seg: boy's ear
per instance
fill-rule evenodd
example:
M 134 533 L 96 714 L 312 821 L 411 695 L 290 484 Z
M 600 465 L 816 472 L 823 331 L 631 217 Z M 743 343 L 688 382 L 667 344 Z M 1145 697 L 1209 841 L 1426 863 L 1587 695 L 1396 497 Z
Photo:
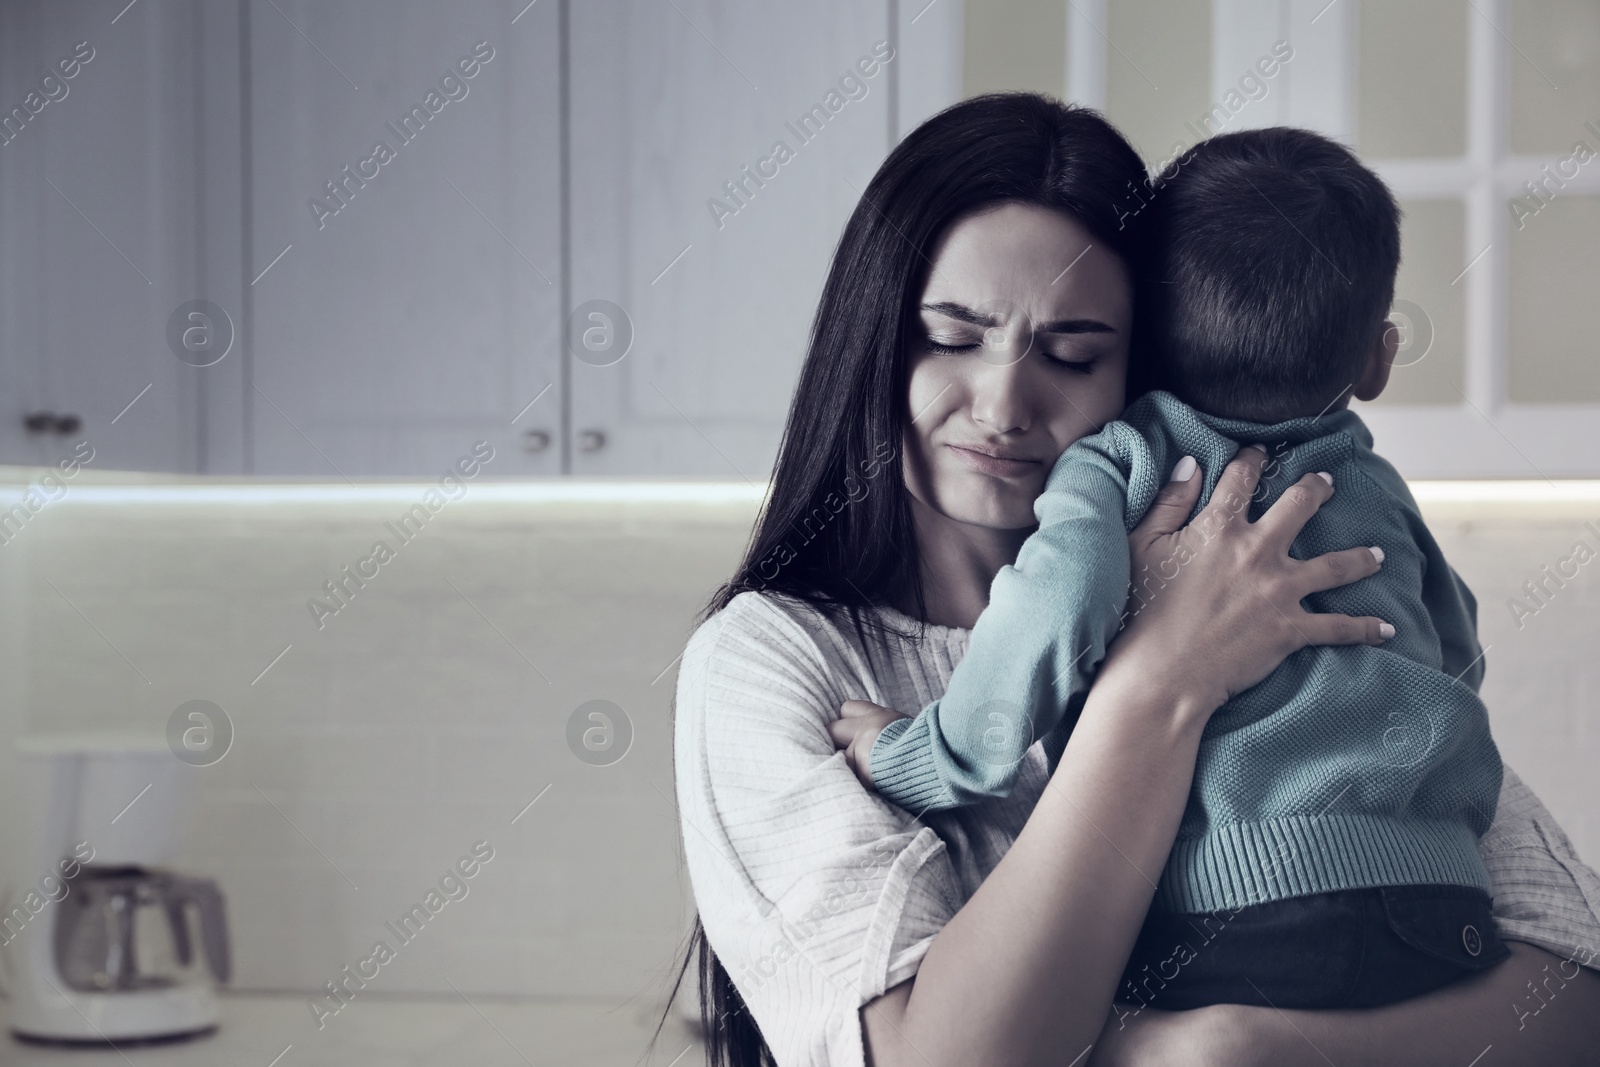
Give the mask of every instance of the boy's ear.
M 1400 329 L 1391 321 L 1386 320 L 1382 325 L 1380 332 L 1369 353 L 1365 368 L 1352 389 L 1354 397 L 1362 401 L 1369 401 L 1377 398 L 1386 388 L 1399 345 Z

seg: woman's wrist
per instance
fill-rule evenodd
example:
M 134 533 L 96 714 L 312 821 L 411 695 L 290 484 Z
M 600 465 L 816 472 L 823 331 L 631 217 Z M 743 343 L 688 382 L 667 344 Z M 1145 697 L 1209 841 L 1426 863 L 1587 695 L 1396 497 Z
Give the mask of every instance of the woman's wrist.
M 1116 642 L 1102 665 L 1088 699 L 1106 701 L 1121 709 L 1140 708 L 1168 720 L 1179 732 L 1202 729 L 1226 698 L 1226 694 L 1211 693 L 1185 665 L 1170 657 L 1161 662 L 1141 650 L 1149 642 L 1136 635 L 1131 639 Z

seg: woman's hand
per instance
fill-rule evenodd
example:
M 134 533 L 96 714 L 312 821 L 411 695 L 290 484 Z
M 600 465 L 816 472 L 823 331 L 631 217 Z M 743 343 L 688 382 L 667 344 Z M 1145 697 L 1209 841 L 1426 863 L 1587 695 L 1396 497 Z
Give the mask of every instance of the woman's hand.
M 1117 674 L 1138 684 L 1162 684 L 1188 704 L 1183 710 L 1207 716 L 1230 697 L 1260 682 L 1290 654 L 1309 645 L 1381 644 L 1394 634 L 1393 627 L 1382 619 L 1306 612 L 1299 602 L 1309 594 L 1341 586 L 1376 573 L 1382 562 L 1380 549 L 1357 547 L 1303 561 L 1289 557 L 1290 545 L 1313 513 L 1337 491 L 1328 475 L 1308 475 L 1285 492 L 1256 523 L 1248 520 L 1249 505 L 1268 455 L 1264 449 L 1254 446 L 1242 450 L 1226 468 L 1207 507 L 1184 526 L 1202 488 L 1193 459 L 1183 459 L 1130 539 L 1134 589 L 1128 606 L 1133 619 L 1113 644 L 1100 675 Z
M 862 700 L 847 700 L 840 706 L 841 717 L 828 725 L 829 733 L 836 747 L 844 750 L 846 761 L 858 779 L 869 791 L 874 789 L 870 771 L 870 754 L 877 737 L 888 724 L 902 718 L 910 717 L 897 711 Z

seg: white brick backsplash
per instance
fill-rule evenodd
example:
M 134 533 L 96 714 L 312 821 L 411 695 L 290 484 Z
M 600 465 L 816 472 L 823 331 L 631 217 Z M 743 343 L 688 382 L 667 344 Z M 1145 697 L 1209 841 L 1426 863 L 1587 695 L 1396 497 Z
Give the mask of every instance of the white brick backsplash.
M 447 508 L 318 630 L 305 601 L 364 554 L 406 505 L 357 499 L 344 504 L 134 502 L 112 506 L 67 498 L 0 551 L 0 593 L 11 610 L 0 621 L 0 741 L 31 730 L 124 726 L 160 734 L 173 707 L 195 697 L 220 703 L 236 724 L 234 748 L 220 764 L 196 770 L 200 797 L 183 867 L 220 878 L 229 902 L 239 988 L 310 991 L 365 954 L 393 919 L 480 837 L 495 845 L 495 858 L 373 984 L 389 992 L 453 994 L 443 976 L 469 993 L 539 996 L 656 996 L 683 935 L 688 899 L 672 802 L 670 707 L 679 653 L 705 600 L 736 563 L 756 512 L 755 504 L 513 503 L 468 496 Z M 1600 560 L 1584 570 L 1519 630 L 1505 603 L 1600 516 L 1600 504 L 1426 504 L 1425 511 L 1447 555 L 1477 593 L 1488 666 L 1485 694 L 1504 755 L 1542 796 L 1591 863 L 1600 858 L 1600 724 Z M 619 764 L 596 768 L 574 758 L 564 740 L 568 715 L 592 697 L 615 701 L 633 720 L 633 747 Z M 0 848 L 14 848 L 16 819 L 0 824 Z M 10 746 L 0 756 L 0 782 L 10 777 Z

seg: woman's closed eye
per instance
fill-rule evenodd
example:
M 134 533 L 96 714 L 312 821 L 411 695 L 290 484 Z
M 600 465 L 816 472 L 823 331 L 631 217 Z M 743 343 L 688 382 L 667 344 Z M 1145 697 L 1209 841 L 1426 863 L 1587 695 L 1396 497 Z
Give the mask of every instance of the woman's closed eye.
M 1098 354 L 1075 351 L 1057 353 L 1036 348 L 1040 356 L 1051 366 L 1062 368 L 1076 374 L 1090 374 L 1099 359 Z M 985 347 L 982 337 L 942 340 L 936 337 L 929 337 L 927 341 L 928 352 L 940 355 L 956 355 L 975 352 Z
M 1098 361 L 1098 356 L 1091 354 L 1077 353 L 1058 355 L 1042 350 L 1041 355 L 1051 364 L 1064 368 L 1074 373 L 1086 375 L 1092 372 Z

